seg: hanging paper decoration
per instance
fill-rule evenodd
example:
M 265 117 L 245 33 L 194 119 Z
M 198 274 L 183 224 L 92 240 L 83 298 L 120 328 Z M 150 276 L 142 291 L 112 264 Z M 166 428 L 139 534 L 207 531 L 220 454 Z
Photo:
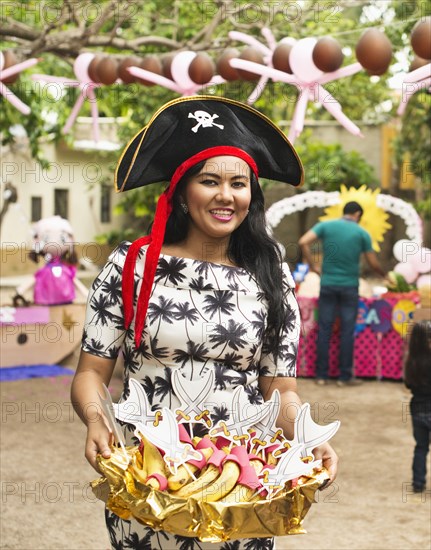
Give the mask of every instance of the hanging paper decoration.
M 374 28 L 371 28 L 364 31 L 357 44 L 355 50 L 357 59 L 370 75 L 382 75 L 388 68 L 392 58 L 392 46 L 385 34 Z
M 366 30 L 358 43 L 358 62 L 339 69 L 343 58 L 341 49 L 334 39 L 327 37 L 320 40 L 310 37 L 304 38 L 296 42 L 289 38 L 283 40 L 277 44 L 270 30 L 266 28 L 261 31 L 267 41 L 268 47 L 261 43 L 255 38 L 236 31 L 229 32 L 229 37 L 234 40 L 238 40 L 250 45 L 262 57 L 258 62 L 241 57 L 229 59 L 230 65 L 240 73 L 246 71 L 248 81 L 253 79 L 249 75 L 255 74 L 260 77 L 256 87 L 247 100 L 249 104 L 254 103 L 262 92 L 269 78 L 276 82 L 282 82 L 296 86 L 300 93 L 296 105 L 288 138 L 293 143 L 303 130 L 306 110 L 309 101 L 313 101 L 321 105 L 353 135 L 362 136 L 360 129 L 343 113 L 340 103 L 322 86 L 337 79 L 355 74 L 366 67 L 370 74 L 381 74 L 387 70 L 392 56 L 392 48 L 386 36 L 375 29 Z
M 0 94 L 24 115 L 28 115 L 32 110 L 12 92 L 5 84 L 13 84 L 17 79 L 21 72 L 37 64 L 39 60 L 35 58 L 31 58 L 18 64 L 12 51 L 0 52 Z
M 92 53 L 82 53 L 76 59 L 73 67 L 76 77 L 76 81 L 70 78 L 39 74 L 33 75 L 33 79 L 48 82 L 75 87 L 79 89 L 80 94 L 62 130 L 63 134 L 67 134 L 71 129 L 83 105 L 85 100 L 89 100 L 92 119 L 92 128 L 93 146 L 103 148 L 114 149 L 118 148 L 118 144 L 109 144 L 109 148 L 107 142 L 100 143 L 100 138 L 98 120 L 97 98 L 95 93 L 95 89 L 101 86 L 103 82 L 114 83 L 118 78 L 116 67 L 116 62 L 112 63 L 105 58 L 99 57 Z
M 333 72 L 339 69 L 343 63 L 344 55 L 338 41 L 329 36 L 318 40 L 313 50 L 312 59 L 317 68 L 324 72 Z
M 239 79 L 239 73 L 230 64 L 230 60 L 233 58 L 239 57 L 240 53 L 238 49 L 234 48 L 227 48 L 218 59 L 216 65 L 216 70 L 219 75 L 226 81 L 234 81 Z
M 427 16 L 417 22 L 413 28 L 411 34 L 411 44 L 414 51 L 417 56 L 414 61 L 415 64 L 410 67 L 410 72 L 405 75 L 402 90 L 402 98 L 399 106 L 397 112 L 400 116 L 404 114 L 407 105 L 412 95 L 421 90 L 431 91 L 431 16 Z
M 133 76 L 146 82 L 157 84 L 184 96 L 194 95 L 205 85 L 214 85 L 222 83 L 226 81 L 219 75 L 212 76 L 215 70 L 213 61 L 205 54 L 198 54 L 192 51 L 182 51 L 167 61 L 163 72 L 167 74 L 160 74 L 147 69 L 142 66 L 129 66 L 126 70 Z

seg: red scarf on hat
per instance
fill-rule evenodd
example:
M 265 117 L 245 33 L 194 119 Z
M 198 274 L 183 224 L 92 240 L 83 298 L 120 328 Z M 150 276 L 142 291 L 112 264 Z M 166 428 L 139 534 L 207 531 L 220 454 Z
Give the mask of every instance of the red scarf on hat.
M 134 316 L 133 300 L 134 296 L 134 273 L 136 262 L 140 249 L 145 245 L 149 245 L 146 253 L 143 279 L 138 299 L 135 320 L 135 345 L 139 346 L 144 328 L 147 310 L 161 249 L 164 241 L 165 230 L 167 221 L 172 211 L 172 198 L 177 184 L 188 170 L 197 163 L 212 157 L 225 155 L 239 157 L 247 163 L 258 178 L 258 172 L 257 165 L 250 155 L 241 149 L 230 146 L 218 146 L 203 150 L 185 161 L 177 168 L 172 177 L 169 187 L 160 197 L 157 204 L 154 220 L 150 235 L 142 237 L 133 242 L 129 248 L 126 258 L 122 278 L 122 293 L 124 309 L 124 326 L 126 330 L 130 327 Z

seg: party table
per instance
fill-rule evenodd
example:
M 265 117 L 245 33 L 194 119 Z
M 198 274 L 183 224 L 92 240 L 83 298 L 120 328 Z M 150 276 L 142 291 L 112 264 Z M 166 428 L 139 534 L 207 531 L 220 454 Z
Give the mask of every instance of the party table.
M 412 325 L 412 318 L 419 302 L 419 295 L 413 291 L 408 293 L 386 294 L 379 298 L 360 298 L 355 332 L 354 353 L 354 373 L 357 377 L 400 380 L 402 376 L 409 331 Z M 298 301 L 301 313 L 302 327 L 298 353 L 297 371 L 298 376 L 309 377 L 315 376 L 317 354 L 316 349 L 317 340 L 318 298 L 298 296 Z M 338 359 L 340 340 L 339 321 L 336 319 L 330 343 L 330 358 L 329 377 L 338 377 Z

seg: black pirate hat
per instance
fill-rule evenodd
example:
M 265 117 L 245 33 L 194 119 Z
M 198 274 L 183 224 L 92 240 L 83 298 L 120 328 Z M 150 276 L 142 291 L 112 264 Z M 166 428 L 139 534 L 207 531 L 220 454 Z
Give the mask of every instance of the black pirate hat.
M 124 324 L 127 329 L 135 318 L 135 342 L 138 347 L 140 342 L 160 251 L 163 243 L 166 223 L 172 210 L 172 198 L 177 184 L 188 169 L 199 162 L 216 156 L 227 155 L 236 156 L 246 161 L 255 175 L 297 186 L 303 183 L 303 171 L 301 163 L 294 149 L 284 134 L 268 118 L 249 106 L 226 98 L 209 96 L 195 96 L 173 100 L 159 109 L 149 122 L 127 145 L 118 163 L 115 175 L 116 191 L 124 191 L 163 181 L 170 181 L 169 186 L 159 198 L 150 235 L 138 239 L 129 247 L 123 271 L 122 288 L 124 311 Z M 134 275 L 137 256 L 143 245 L 147 245 L 144 273 L 135 316 L 133 307 L 134 299 Z
M 218 155 L 216 148 L 226 146 L 238 148 L 248 154 L 256 162 L 258 172 L 261 177 L 298 186 L 303 183 L 303 169 L 298 156 L 287 138 L 271 120 L 250 106 L 223 97 L 203 96 L 192 96 L 171 101 L 159 109 L 144 128 L 127 145 L 118 164 L 115 176 L 115 184 L 118 191 L 124 191 L 163 181 L 170 181 L 177 168 L 194 156 L 208 149 L 212 150 L 211 156 Z

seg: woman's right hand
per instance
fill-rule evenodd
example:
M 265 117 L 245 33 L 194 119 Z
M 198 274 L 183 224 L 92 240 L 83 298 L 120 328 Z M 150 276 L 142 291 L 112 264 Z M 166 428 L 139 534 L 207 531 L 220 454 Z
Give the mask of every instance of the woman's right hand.
M 99 420 L 88 424 L 87 436 L 85 448 L 85 457 L 93 468 L 99 473 L 100 473 L 97 462 L 97 455 L 100 454 L 105 458 L 109 458 L 111 455 L 111 451 L 110 446 L 113 441 L 113 435 L 106 425 L 102 418 Z

